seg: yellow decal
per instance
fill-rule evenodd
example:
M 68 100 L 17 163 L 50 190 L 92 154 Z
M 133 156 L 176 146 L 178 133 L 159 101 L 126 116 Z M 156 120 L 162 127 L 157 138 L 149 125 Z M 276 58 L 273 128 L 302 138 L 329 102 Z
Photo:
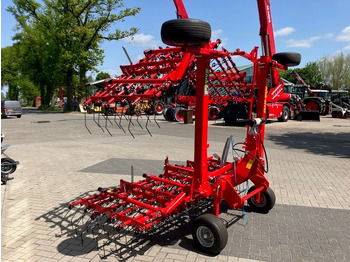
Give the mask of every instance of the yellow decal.
M 209 82 L 209 68 L 206 68 L 205 71 L 205 86 L 204 95 L 208 95 L 209 94 L 208 90 Z
M 263 114 L 265 115 L 266 113 L 267 98 L 268 88 L 267 84 L 266 83 L 264 97 L 264 101 Z M 268 118 L 268 116 L 265 116 L 266 117 L 264 118 Z
M 254 162 L 254 161 L 255 160 L 249 159 L 247 164 L 246 167 L 247 169 L 251 169 L 252 165 Z

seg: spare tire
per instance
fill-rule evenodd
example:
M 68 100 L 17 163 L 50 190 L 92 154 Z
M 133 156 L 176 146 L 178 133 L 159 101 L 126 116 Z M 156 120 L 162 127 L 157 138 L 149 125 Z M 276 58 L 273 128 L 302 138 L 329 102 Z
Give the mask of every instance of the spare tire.
M 287 66 L 288 67 L 295 66 L 299 65 L 301 61 L 301 57 L 300 53 L 292 52 L 282 52 L 280 53 L 275 53 L 272 57 L 272 59 L 283 65 Z
M 166 22 L 162 24 L 161 31 L 161 36 L 163 43 L 172 46 L 200 46 L 209 43 L 211 36 L 211 28 L 210 24 L 204 21 L 197 19 L 174 19 Z

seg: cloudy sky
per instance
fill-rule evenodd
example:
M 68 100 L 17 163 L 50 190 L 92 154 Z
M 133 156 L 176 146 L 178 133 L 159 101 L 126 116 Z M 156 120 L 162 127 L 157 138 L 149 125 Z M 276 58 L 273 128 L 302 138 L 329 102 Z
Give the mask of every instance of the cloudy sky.
M 346 54 L 350 53 L 350 0 L 334 0 L 330 1 L 320 0 L 271 0 L 272 19 L 274 28 L 276 47 L 277 52 L 299 52 L 302 56 L 302 62 L 300 66 L 304 66 L 309 62 L 314 62 L 325 56 L 333 56 L 342 52 Z M 190 17 L 205 20 L 211 24 L 212 32 L 212 40 L 220 38 L 226 49 L 233 51 L 238 48 L 250 52 L 254 46 L 260 46 L 258 9 L 256 0 L 218 0 L 214 1 L 202 0 L 183 0 Z M 104 63 L 98 67 L 102 71 L 109 72 L 113 77 L 120 72 L 119 66 L 129 63 L 122 49 L 124 45 L 134 63 L 143 57 L 143 51 L 150 48 L 156 48 L 163 45 L 160 36 L 160 29 L 163 22 L 175 18 L 175 7 L 172 0 L 124 0 L 125 5 L 132 7 L 140 6 L 142 10 L 137 16 L 128 18 L 122 23 L 118 23 L 114 26 L 123 29 L 134 26 L 139 28 L 139 32 L 131 39 L 126 39 L 116 42 L 104 42 L 103 47 L 105 54 Z M 4 10 L 13 2 L 9 0 L 2 0 L 1 5 L 1 47 L 11 45 L 14 33 L 15 19 Z

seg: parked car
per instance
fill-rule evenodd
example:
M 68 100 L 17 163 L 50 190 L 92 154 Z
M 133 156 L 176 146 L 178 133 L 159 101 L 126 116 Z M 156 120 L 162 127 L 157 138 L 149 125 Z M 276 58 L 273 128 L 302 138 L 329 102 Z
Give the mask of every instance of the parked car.
M 17 116 L 17 118 L 20 118 L 22 115 L 22 107 L 19 101 L 1 101 L 1 116 L 2 118 L 6 118 L 8 116 Z

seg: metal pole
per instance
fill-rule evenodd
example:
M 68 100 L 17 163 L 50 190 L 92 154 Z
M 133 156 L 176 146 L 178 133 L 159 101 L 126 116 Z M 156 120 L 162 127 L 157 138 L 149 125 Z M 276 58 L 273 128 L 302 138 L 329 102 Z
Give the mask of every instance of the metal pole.
M 131 59 L 125 47 L 123 45 L 122 48 L 124 51 L 124 52 L 126 55 L 130 63 L 131 66 L 133 64 Z
M 131 167 L 131 183 L 134 183 L 134 168 L 132 164 Z
M 208 89 L 210 68 L 209 65 L 210 60 L 207 58 L 198 55 L 197 60 L 197 77 L 196 98 L 195 121 L 195 134 L 194 171 L 195 175 L 194 188 L 198 189 L 203 186 L 205 187 L 207 183 L 208 177 L 207 149 L 208 147 L 207 141 L 208 135 L 208 106 L 209 94 Z

